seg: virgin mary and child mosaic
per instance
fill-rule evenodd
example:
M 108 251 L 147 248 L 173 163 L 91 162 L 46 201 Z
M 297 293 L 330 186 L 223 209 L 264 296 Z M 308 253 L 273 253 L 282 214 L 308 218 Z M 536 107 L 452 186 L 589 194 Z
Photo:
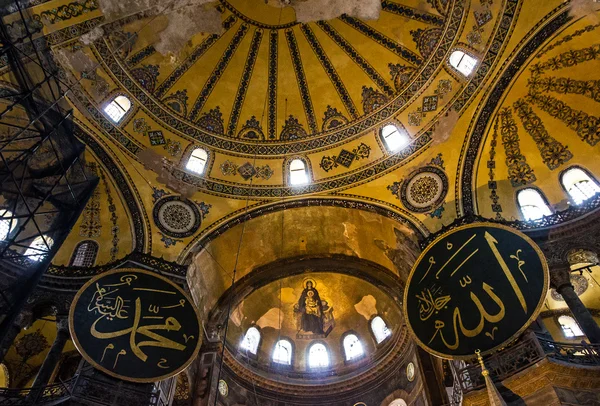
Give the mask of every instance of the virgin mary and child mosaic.
M 306 279 L 303 284 L 304 288 L 299 300 L 294 306 L 294 314 L 296 319 L 298 330 L 296 337 L 298 339 L 309 339 L 324 338 L 328 336 L 335 326 L 335 322 L 333 314 L 333 307 L 329 305 L 328 300 L 322 300 L 316 287 L 316 282 L 312 279 Z

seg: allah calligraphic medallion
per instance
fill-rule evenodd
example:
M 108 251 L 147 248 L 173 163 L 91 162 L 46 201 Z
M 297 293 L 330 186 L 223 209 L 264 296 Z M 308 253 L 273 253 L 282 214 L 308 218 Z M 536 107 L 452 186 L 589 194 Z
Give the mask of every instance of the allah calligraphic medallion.
M 73 342 L 85 360 L 101 371 L 120 379 L 137 382 L 156 382 L 177 374 L 188 366 L 196 356 L 200 347 L 200 323 L 197 311 L 189 296 L 178 286 L 169 280 L 152 272 L 138 269 L 117 269 L 94 277 L 83 286 L 76 295 L 70 309 L 69 326 Z
M 483 354 L 494 352 L 517 338 L 538 315 L 548 290 L 549 280 L 547 263 L 539 248 L 529 237 L 509 227 L 491 223 L 474 223 L 453 229 L 438 238 L 425 249 L 413 267 L 404 291 L 404 309 L 409 327 L 419 345 L 429 352 L 444 358 L 455 359 L 473 358 L 477 349 Z

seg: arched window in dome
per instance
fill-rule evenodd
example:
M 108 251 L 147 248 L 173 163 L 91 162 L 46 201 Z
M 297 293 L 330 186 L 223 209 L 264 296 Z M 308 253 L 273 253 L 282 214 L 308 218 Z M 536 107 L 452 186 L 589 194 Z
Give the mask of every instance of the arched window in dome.
M 272 359 L 274 363 L 285 365 L 291 365 L 292 359 L 292 354 L 293 348 L 291 342 L 285 339 L 282 339 L 277 342 L 272 355 Z
M 343 347 L 345 355 L 346 361 L 354 360 L 360 358 L 364 355 L 363 347 L 358 337 L 354 334 L 349 334 L 344 337 L 343 342 Z
M 574 202 L 576 204 L 581 204 L 586 200 L 594 196 L 595 194 L 600 192 L 600 187 L 597 182 L 590 177 L 585 171 L 578 167 L 568 168 L 562 175 L 561 178 L 562 185 Z
M 566 315 L 562 315 L 558 317 L 558 321 L 565 337 L 570 338 L 584 336 L 584 334 L 580 327 L 574 318 L 570 316 Z
M 309 351 L 308 362 L 309 368 L 324 368 L 328 367 L 330 362 L 329 357 L 328 351 L 324 344 L 320 343 L 315 343 L 310 346 Z
M 259 331 L 256 327 L 250 327 L 246 332 L 240 346 L 243 351 L 251 354 L 256 355 L 258 350 L 259 342 L 260 344 L 261 335 Z
M 44 235 L 45 236 L 39 236 L 35 238 L 25 252 L 23 255 L 33 261 L 37 261 L 39 262 L 43 260 L 52 247 L 54 242 L 52 238 Z
M 371 329 L 376 340 L 378 345 L 391 335 L 391 332 L 385 322 L 380 316 L 377 316 L 372 319 L 371 324 Z
M 94 265 L 99 247 L 98 243 L 94 241 L 90 240 L 86 240 L 79 243 L 76 247 L 72 255 L 70 265 L 80 267 L 90 267 Z
M 525 220 L 537 220 L 545 216 L 551 215 L 552 213 L 541 193 L 537 189 L 531 188 L 526 188 L 517 192 L 517 199 L 519 207 Z
M 3 241 L 7 239 L 12 231 L 14 230 L 17 225 L 17 220 L 13 219 L 13 214 L 10 210 L 4 209 L 0 209 L 0 241 Z
M 390 124 L 386 124 L 381 130 L 381 136 L 387 148 L 391 152 L 395 152 L 400 150 L 409 144 L 410 140 L 409 135 L 405 131 L 401 131 L 396 125 Z
M 450 65 L 459 72 L 466 77 L 469 77 L 474 70 L 478 62 L 478 60 L 465 52 L 460 50 L 454 50 L 450 56 L 449 61 Z
M 303 185 L 308 183 L 309 179 L 307 167 L 306 163 L 300 158 L 296 158 L 291 161 L 289 167 L 289 179 L 291 185 Z
M 195 147 L 192 151 L 190 155 L 186 164 L 186 169 L 199 175 L 203 174 L 208 160 L 208 154 L 206 150 L 199 147 Z
M 113 122 L 119 123 L 131 108 L 131 101 L 127 97 L 122 95 L 118 95 L 107 105 L 104 107 L 104 111 Z
M 407 406 L 407 403 L 402 399 L 395 399 L 388 405 L 391 406 Z

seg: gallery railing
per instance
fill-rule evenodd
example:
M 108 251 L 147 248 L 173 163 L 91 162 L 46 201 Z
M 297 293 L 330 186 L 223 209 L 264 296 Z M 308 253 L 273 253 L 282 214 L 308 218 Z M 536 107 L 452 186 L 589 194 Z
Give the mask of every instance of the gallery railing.
M 12 389 L 8 388 L 0 388 L 0 406 L 25 406 L 42 405 L 46 406 L 57 405 L 68 400 L 81 400 L 87 403 L 105 406 L 168 406 L 161 394 L 160 390 L 156 389 L 150 393 L 134 390 L 129 387 L 111 384 L 82 375 L 79 375 L 67 381 L 49 385 L 42 388 Z
M 494 380 L 501 381 L 523 370 L 545 358 L 585 366 L 600 366 L 600 345 L 583 343 L 579 344 L 567 343 L 558 343 L 528 332 L 519 343 L 497 354 L 485 359 L 486 366 Z M 481 367 L 477 364 L 472 364 L 458 371 L 458 378 L 463 394 L 485 387 L 485 382 L 481 372 Z

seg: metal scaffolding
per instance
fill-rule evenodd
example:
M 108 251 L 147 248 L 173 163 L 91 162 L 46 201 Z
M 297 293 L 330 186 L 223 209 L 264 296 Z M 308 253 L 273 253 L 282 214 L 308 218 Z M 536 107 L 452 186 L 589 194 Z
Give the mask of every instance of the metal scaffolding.
M 0 84 L 0 274 L 0 329 L 0 344 L 4 340 L 30 295 L 79 216 L 99 179 L 87 174 L 82 154 L 85 147 L 74 135 L 73 111 L 64 97 L 70 88 L 66 79 L 62 78 L 36 21 L 28 17 L 18 0 L 9 7 L 20 16 L 15 21 L 13 13 L 10 25 L 3 19 L 0 23 L 0 61 L 6 65 L 0 71 L 4 79 Z

